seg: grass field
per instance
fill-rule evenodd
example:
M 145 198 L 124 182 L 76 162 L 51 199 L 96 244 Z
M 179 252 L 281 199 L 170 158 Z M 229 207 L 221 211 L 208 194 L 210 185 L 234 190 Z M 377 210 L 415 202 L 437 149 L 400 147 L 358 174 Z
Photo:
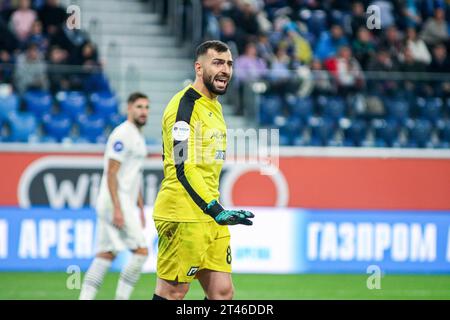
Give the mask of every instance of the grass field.
M 235 298 L 240 299 L 272 300 L 281 299 L 408 299 L 450 299 L 450 275 L 385 275 L 381 280 L 381 289 L 368 290 L 366 286 L 367 275 L 272 275 L 234 274 L 233 277 L 236 291 Z M 69 290 L 66 286 L 68 275 L 64 273 L 30 273 L 9 272 L 0 274 L 0 299 L 78 299 L 79 289 Z M 131 299 L 151 299 L 155 283 L 155 274 L 144 274 L 139 281 Z M 109 273 L 98 295 L 98 299 L 113 299 L 119 273 Z M 186 299 L 203 299 L 203 292 L 197 280 L 192 285 Z

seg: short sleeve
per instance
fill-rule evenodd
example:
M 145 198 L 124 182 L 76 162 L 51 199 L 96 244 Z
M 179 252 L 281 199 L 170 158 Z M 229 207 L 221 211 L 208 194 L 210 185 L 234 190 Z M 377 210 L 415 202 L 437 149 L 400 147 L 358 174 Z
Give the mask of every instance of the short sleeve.
M 128 144 L 126 140 L 126 136 L 124 134 L 116 133 L 115 134 L 111 134 L 111 135 L 108 141 L 106 149 L 106 158 L 115 160 L 119 162 L 123 162 L 125 159 L 126 155 L 128 151 Z

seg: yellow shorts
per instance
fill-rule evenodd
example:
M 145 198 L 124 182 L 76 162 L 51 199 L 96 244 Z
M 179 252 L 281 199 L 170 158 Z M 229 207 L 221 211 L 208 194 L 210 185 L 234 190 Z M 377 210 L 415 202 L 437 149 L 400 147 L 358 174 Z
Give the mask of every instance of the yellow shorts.
M 155 220 L 155 225 L 159 236 L 158 245 L 157 272 L 157 276 L 162 279 L 170 281 L 185 282 L 191 282 L 195 277 L 198 271 L 203 269 L 231 273 L 231 263 L 230 234 L 227 226 L 220 226 L 215 221 L 207 222 L 178 222 Z

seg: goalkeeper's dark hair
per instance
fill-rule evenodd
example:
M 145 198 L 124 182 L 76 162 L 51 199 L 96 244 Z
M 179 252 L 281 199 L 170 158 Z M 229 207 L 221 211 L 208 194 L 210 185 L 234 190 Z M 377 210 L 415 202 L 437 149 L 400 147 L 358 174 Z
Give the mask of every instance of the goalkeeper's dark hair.
M 133 103 L 137 100 L 142 98 L 144 99 L 148 99 L 148 97 L 144 94 L 140 92 L 134 92 L 129 95 L 128 100 L 127 99 L 128 104 L 132 104 Z
M 196 50 L 196 60 L 201 56 L 205 55 L 209 49 L 212 49 L 220 53 L 230 50 L 227 44 L 221 41 L 217 40 L 208 40 L 199 45 Z

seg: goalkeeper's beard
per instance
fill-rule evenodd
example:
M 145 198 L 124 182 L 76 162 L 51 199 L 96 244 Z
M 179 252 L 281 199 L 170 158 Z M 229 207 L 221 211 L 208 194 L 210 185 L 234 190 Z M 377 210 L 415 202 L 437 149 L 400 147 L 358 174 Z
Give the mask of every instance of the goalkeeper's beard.
M 224 89 L 222 90 L 219 89 L 214 86 L 214 80 L 215 76 L 209 75 L 205 73 L 203 75 L 203 82 L 208 91 L 216 95 L 223 95 L 226 93 L 229 83 L 230 79 L 228 79 L 227 83 Z

